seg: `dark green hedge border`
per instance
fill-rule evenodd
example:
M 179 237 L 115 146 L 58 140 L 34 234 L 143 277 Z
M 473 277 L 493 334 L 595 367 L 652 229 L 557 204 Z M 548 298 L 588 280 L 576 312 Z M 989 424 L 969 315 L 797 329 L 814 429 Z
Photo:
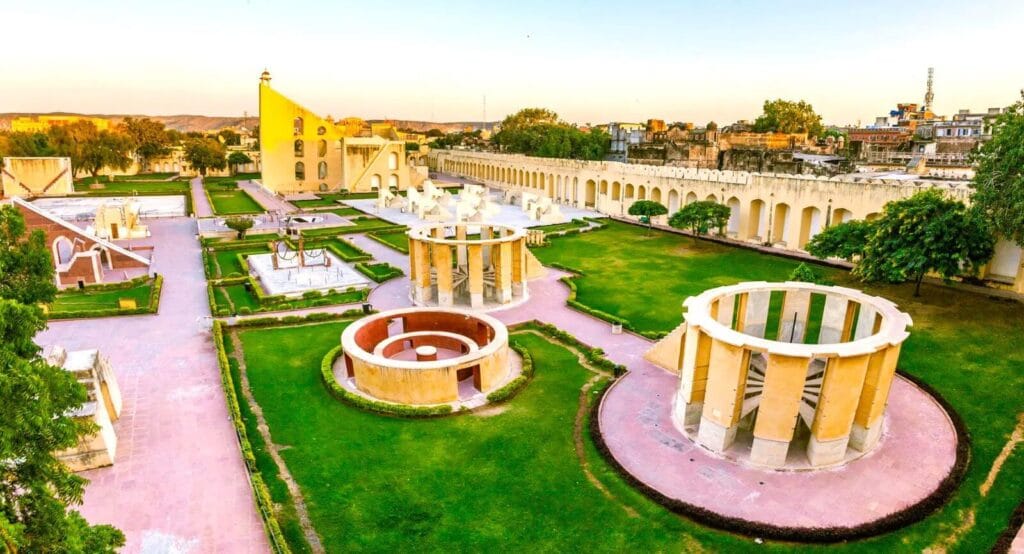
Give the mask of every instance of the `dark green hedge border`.
M 520 355 L 521 361 L 521 373 L 504 386 L 489 393 L 486 398 L 489 404 L 495 404 L 507 401 L 516 396 L 529 382 L 533 378 L 534 372 L 534 366 L 532 356 L 527 349 L 517 342 L 513 341 L 510 344 L 511 349 Z
M 1024 526 L 1024 501 L 1022 501 L 1011 514 L 1006 529 L 1002 532 L 990 551 L 991 554 L 1007 554 L 1017 535 Z
M 966 474 L 970 461 L 970 436 L 961 418 L 945 398 L 930 386 L 913 376 L 899 369 L 898 373 L 929 394 L 938 402 L 950 417 L 957 435 L 956 459 L 954 465 L 932 493 L 917 503 L 902 510 L 861 525 L 850 527 L 782 527 L 722 515 L 699 506 L 668 497 L 634 477 L 612 455 L 600 432 L 599 414 L 600 406 L 609 387 L 600 393 L 602 397 L 593 404 L 590 419 L 590 434 L 599 452 L 626 482 L 663 507 L 705 526 L 752 537 L 793 542 L 827 544 L 867 538 L 894 531 L 922 520 L 942 508 L 957 490 Z
M 409 254 L 409 247 L 401 247 L 392 243 L 386 241 L 378 236 L 376 234 L 382 232 L 379 230 L 375 230 L 366 233 L 365 236 L 387 247 L 397 251 L 404 254 Z
M 588 362 L 595 367 L 609 372 L 616 376 L 624 374 L 627 368 L 623 365 L 614 363 L 606 357 L 603 349 L 594 347 L 582 342 L 574 336 L 550 324 L 543 323 L 537 320 L 532 320 L 527 322 L 517 324 L 511 327 L 515 330 L 533 330 L 539 332 L 555 343 L 559 343 L 563 346 L 569 346 L 580 351 Z
M 377 283 L 381 283 L 405 274 L 401 270 L 385 262 L 375 263 L 358 262 L 353 265 L 357 270 L 365 275 Z
M 150 292 L 148 304 L 131 309 L 122 309 L 115 307 L 84 310 L 68 310 L 56 312 L 51 311 L 47 315 L 47 319 L 54 320 L 81 319 L 116 316 L 151 314 L 158 312 L 163 283 L 163 275 L 156 274 L 153 278 L 146 276 L 133 279 L 125 282 L 91 286 L 86 288 L 84 293 L 93 292 L 130 289 L 152 280 L 152 288 Z
M 577 300 L 577 288 L 576 279 L 584 274 L 583 272 L 558 263 L 551 263 L 547 265 L 574 274 L 558 279 L 569 288 L 569 294 L 566 304 L 576 310 L 613 324 L 619 324 L 626 330 L 650 340 L 660 340 L 669 333 L 653 331 L 638 331 L 631 321 L 591 307 Z
M 243 422 L 226 352 L 224 346 L 223 322 L 214 321 L 212 333 L 216 349 L 223 387 L 230 416 L 234 427 L 256 503 L 264 524 L 264 528 L 272 547 L 279 553 L 289 554 L 291 551 L 283 535 L 275 513 L 273 500 L 263 477 L 257 466 L 255 456 Z

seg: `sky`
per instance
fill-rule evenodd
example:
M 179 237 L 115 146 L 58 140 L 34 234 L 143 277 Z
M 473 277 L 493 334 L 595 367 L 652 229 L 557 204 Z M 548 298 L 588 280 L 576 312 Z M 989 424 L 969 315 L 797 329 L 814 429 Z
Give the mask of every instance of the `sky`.
M 921 2 L 755 1 L 480 1 L 176 0 L 172 2 L 95 0 L 0 1 L 0 112 L 74 112 L 241 116 L 258 112 L 258 76 L 267 67 L 276 89 L 322 115 L 448 121 L 478 121 L 497 120 L 523 107 L 547 107 L 572 122 L 642 121 L 652 117 L 673 121 L 729 123 L 758 116 L 765 98 L 807 99 L 829 124 L 869 124 L 901 102 L 922 102 L 928 66 L 935 67 L 935 111 L 950 114 L 961 108 L 982 109 L 1014 103 L 1024 85 L 1024 1 Z

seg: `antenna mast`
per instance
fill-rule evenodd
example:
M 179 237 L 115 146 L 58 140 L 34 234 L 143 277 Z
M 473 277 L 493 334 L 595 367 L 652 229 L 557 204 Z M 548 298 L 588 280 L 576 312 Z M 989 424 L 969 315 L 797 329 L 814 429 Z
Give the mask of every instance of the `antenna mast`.
M 926 92 L 924 100 L 924 111 L 931 111 L 934 97 L 933 88 L 933 80 L 934 70 L 933 66 L 928 68 L 927 87 Z

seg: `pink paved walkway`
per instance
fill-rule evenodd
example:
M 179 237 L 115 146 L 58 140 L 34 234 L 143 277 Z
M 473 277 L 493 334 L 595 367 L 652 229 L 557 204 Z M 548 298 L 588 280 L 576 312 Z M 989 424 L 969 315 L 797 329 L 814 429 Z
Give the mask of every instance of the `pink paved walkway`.
M 203 217 L 211 217 L 215 215 L 204 191 L 202 179 L 198 177 L 190 181 L 192 204 L 194 216 L 198 218 Z
M 242 553 L 270 551 L 252 495 L 232 424 L 228 416 L 209 328 L 201 320 L 209 314 L 195 221 L 189 219 L 149 220 L 156 248 L 154 270 L 166 276 L 158 315 L 55 322 L 36 339 L 41 345 L 60 344 L 72 349 L 97 348 L 111 359 L 125 401 L 121 419 L 114 424 L 118 437 L 116 465 L 84 473 L 90 480 L 81 509 L 90 522 L 112 523 L 124 532 L 128 541 L 124 552 L 183 553 Z

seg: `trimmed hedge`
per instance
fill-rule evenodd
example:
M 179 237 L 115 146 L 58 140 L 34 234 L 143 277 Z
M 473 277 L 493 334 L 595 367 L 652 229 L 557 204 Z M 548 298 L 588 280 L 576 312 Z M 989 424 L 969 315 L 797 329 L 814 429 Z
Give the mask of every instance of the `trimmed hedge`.
M 395 250 L 404 254 L 409 254 L 409 249 L 406 245 L 396 244 L 387 241 L 376 235 L 382 231 L 379 230 L 375 230 L 365 234 L 365 236 L 387 247 Z
M 219 287 L 243 284 L 248 283 L 251 294 L 255 297 L 259 307 L 255 309 L 244 306 L 237 310 L 237 315 L 248 315 L 255 313 L 291 310 L 363 302 L 368 298 L 370 290 L 366 288 L 360 289 L 349 287 L 342 291 L 336 291 L 331 289 L 325 294 L 315 291 L 308 291 L 299 298 L 290 298 L 283 295 L 265 295 L 253 275 L 247 275 L 207 281 L 208 297 L 211 313 L 220 316 L 227 316 L 231 314 L 230 308 L 217 305 L 214 288 Z M 293 303 L 309 303 L 298 307 Z M 345 296 L 351 295 L 352 299 Z
M 617 364 L 606 358 L 603 349 L 592 347 L 566 332 L 553 325 L 539 322 L 536 319 L 513 326 L 514 329 L 531 329 L 539 332 L 556 342 L 560 343 L 564 346 L 570 346 L 580 351 L 592 366 L 609 372 L 616 376 L 625 374 L 627 370 L 624 365 Z
M 867 538 L 897 530 L 922 520 L 941 508 L 959 487 L 967 471 L 970 460 L 970 436 L 960 416 L 940 394 L 925 383 L 899 369 L 899 374 L 921 388 L 935 399 L 949 415 L 957 434 L 956 460 L 948 475 L 943 479 L 932 493 L 917 503 L 902 510 L 864 524 L 852 527 L 817 527 L 807 528 L 775 526 L 719 514 L 699 506 L 668 497 L 633 476 L 612 455 L 600 432 L 599 411 L 606 389 L 601 391 L 599 399 L 592 405 L 590 417 L 590 433 L 597 449 L 605 459 L 620 475 L 623 479 L 653 501 L 669 510 L 684 516 L 700 524 L 734 533 L 760 538 L 793 542 L 827 544 Z
M 623 328 L 650 340 L 659 340 L 665 337 L 669 333 L 657 331 L 637 331 L 634 325 L 628 320 L 591 307 L 576 300 L 577 290 L 577 286 L 575 282 L 575 278 L 583 273 L 558 264 L 553 263 L 548 265 L 554 267 L 575 273 L 577 275 L 559 278 L 560 282 L 564 283 L 569 289 L 569 296 L 566 302 L 567 305 L 579 311 L 610 323 L 622 325 Z
M 152 288 L 150 292 L 148 304 L 132 309 L 123 309 L 116 307 L 80 310 L 67 310 L 47 313 L 47 318 L 51 320 L 78 319 L 130 315 L 154 314 L 158 312 L 163 283 L 163 275 L 156 274 L 152 281 Z M 125 290 L 139 285 L 150 279 L 149 275 L 121 283 L 102 285 L 89 286 L 84 292 L 78 294 L 86 294 L 91 291 Z M 76 292 L 69 292 L 68 294 L 76 294 Z
M 404 274 L 401 270 L 385 262 L 371 264 L 363 262 L 359 262 L 354 265 L 356 269 L 377 283 L 381 283 Z
M 279 553 L 290 553 L 291 551 L 283 535 L 274 510 L 274 503 L 261 473 L 258 468 L 252 446 L 249 440 L 241 414 L 239 403 L 224 346 L 223 323 L 214 320 L 212 333 L 216 349 L 223 387 L 230 416 L 233 423 L 245 466 L 264 525 L 265 530 L 272 547 Z
M 1011 546 L 1017 535 L 1024 526 L 1024 501 L 1022 501 L 1011 514 L 1006 529 L 1002 532 L 997 540 L 990 550 L 991 554 L 1005 554 L 1009 552 Z
M 327 321 L 343 320 L 354 319 L 363 316 L 364 312 L 360 309 L 355 309 L 337 313 L 316 312 L 301 316 L 296 315 L 277 317 L 271 317 L 255 318 L 236 321 L 232 324 L 221 322 L 224 325 L 234 328 L 259 328 L 322 322 Z M 375 310 L 370 313 L 377 313 Z
M 521 374 L 502 387 L 489 393 L 486 397 L 489 403 L 493 404 L 506 401 L 517 395 L 528 383 L 533 378 L 534 372 L 534 367 L 532 357 L 527 349 L 518 343 L 514 341 L 510 343 L 510 347 L 521 356 Z
M 424 418 L 444 416 L 451 414 L 453 410 L 451 406 L 447 404 L 434 406 L 414 406 L 371 400 L 347 390 L 336 380 L 333 371 L 333 364 L 341 354 L 343 348 L 339 344 L 324 356 L 321 366 L 321 375 L 322 381 L 328 392 L 339 401 L 362 410 L 393 416 L 409 418 Z

